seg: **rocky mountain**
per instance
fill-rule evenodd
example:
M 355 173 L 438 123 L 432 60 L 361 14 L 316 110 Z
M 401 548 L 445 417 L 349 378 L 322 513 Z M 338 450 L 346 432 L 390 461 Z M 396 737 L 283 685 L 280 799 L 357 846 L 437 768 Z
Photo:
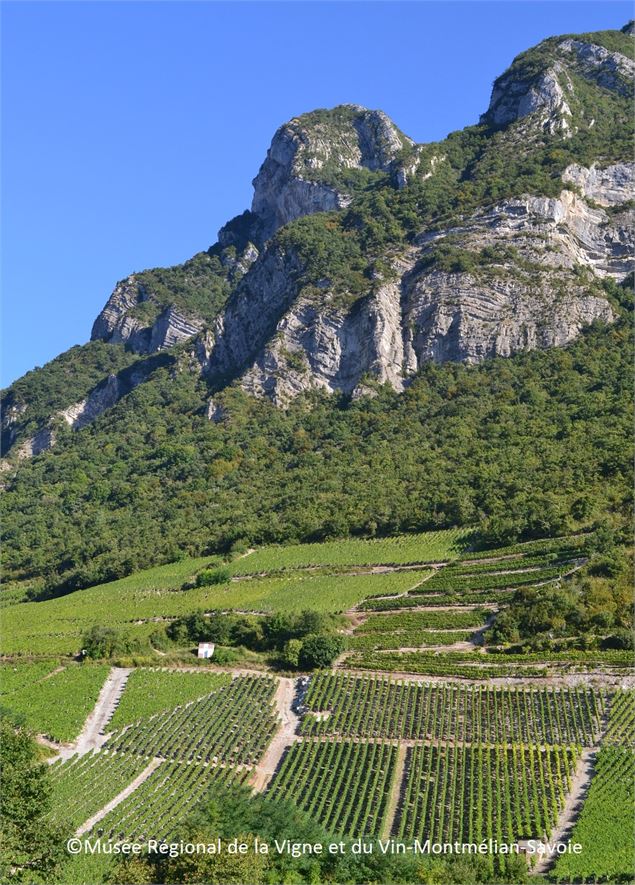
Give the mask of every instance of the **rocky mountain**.
M 426 364 L 451 361 L 474 364 L 493 357 L 568 344 L 593 322 L 612 323 L 617 314 L 615 288 L 633 271 L 633 164 L 631 156 L 632 29 L 552 38 L 518 57 L 494 84 L 490 104 L 480 122 L 435 144 L 416 145 L 383 113 L 351 104 L 305 114 L 279 127 L 255 180 L 252 208 L 222 227 L 215 245 L 179 266 L 136 273 L 119 282 L 93 325 L 90 345 L 25 377 L 4 394 L 3 445 L 10 463 L 49 449 L 64 425 L 79 431 L 164 367 L 196 374 L 208 390 L 207 417 L 218 421 L 224 413 L 218 397 L 230 385 L 284 407 L 299 395 L 315 389 L 357 397 L 374 394 L 379 383 L 402 392 Z M 104 359 L 104 346 L 117 354 Z

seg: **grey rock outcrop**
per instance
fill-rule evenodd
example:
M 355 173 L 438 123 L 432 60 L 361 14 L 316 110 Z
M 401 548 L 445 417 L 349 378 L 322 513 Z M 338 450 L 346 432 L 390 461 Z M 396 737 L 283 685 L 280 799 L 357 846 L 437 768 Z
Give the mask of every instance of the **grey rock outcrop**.
M 603 46 L 577 39 L 569 38 L 554 44 L 554 58 L 549 66 L 538 71 L 524 64 L 522 55 L 494 84 L 488 110 L 481 119 L 501 128 L 524 118 L 532 118 L 539 128 L 553 135 L 558 133 L 569 138 L 577 128 L 572 121 L 572 107 L 577 98 L 572 75 L 580 76 L 600 87 L 624 96 L 630 94 L 635 73 L 635 61 L 619 52 L 610 51 Z
M 613 216 L 565 188 L 558 198 L 525 196 L 476 213 L 459 226 L 431 234 L 423 232 L 416 245 L 393 264 L 394 279 L 369 286 L 369 295 L 357 300 L 350 309 L 340 307 L 328 289 L 307 296 L 286 291 L 291 306 L 270 326 L 279 306 L 273 307 L 267 321 L 270 330 L 267 340 L 241 378 L 241 386 L 251 394 L 270 397 L 279 406 L 305 390 L 320 389 L 358 394 L 367 378 L 400 390 L 426 362 L 462 361 L 473 364 L 491 356 L 509 356 L 520 351 L 568 344 L 593 321 L 611 322 L 615 314 L 596 282 L 607 276 L 621 281 L 632 269 L 635 246 L 632 214 Z M 633 167 L 618 163 L 608 169 L 570 167 L 563 178 L 580 182 L 585 193 L 596 193 L 609 205 L 621 204 Z M 473 270 L 447 270 L 435 263 L 432 253 L 443 244 L 474 260 Z M 234 321 L 226 318 L 216 346 L 220 345 Z M 213 376 L 216 360 L 211 358 L 205 365 Z M 258 337 L 252 333 L 249 340 L 253 345 Z
M 400 151 L 413 142 L 402 134 L 382 111 L 371 111 L 355 105 L 345 105 L 329 111 L 315 112 L 294 119 L 280 128 L 275 134 L 263 165 L 253 182 L 254 194 L 251 211 L 261 221 L 260 234 L 265 241 L 278 229 L 294 219 L 317 212 L 337 210 L 348 205 L 350 197 L 346 190 L 332 183 L 333 173 L 348 169 L 388 170 Z
M 571 108 L 567 96 L 573 92 L 573 87 L 563 66 L 557 64 L 536 78 L 530 79 L 519 78 L 513 70 L 497 80 L 493 89 L 488 111 L 484 118 L 496 126 L 504 126 L 533 114 L 537 115 L 540 127 L 552 134 L 560 130 L 566 132 L 570 129 Z
M 625 95 L 629 94 L 635 74 L 635 62 L 631 59 L 618 52 L 612 52 L 601 46 L 573 39 L 566 39 L 559 44 L 560 49 L 574 57 L 577 70 L 587 78 L 591 79 L 603 88 Z
M 588 168 L 575 164 L 568 167 L 563 174 L 563 181 L 572 183 L 579 187 L 585 197 L 604 207 L 623 205 L 633 201 L 635 194 L 635 163 L 619 163 L 601 169 L 595 164 Z
M 566 147 L 571 157 L 603 157 L 606 142 L 621 150 L 623 131 L 606 141 L 608 129 L 624 110 L 635 70 L 634 61 L 597 43 L 625 47 L 623 36 L 615 32 L 609 38 L 553 38 L 519 57 L 495 83 L 483 122 L 502 131 L 486 129 L 434 145 L 416 145 L 383 113 L 351 104 L 298 116 L 278 129 L 255 180 L 252 208 L 222 226 L 215 246 L 176 267 L 140 272 L 120 281 L 94 323 L 91 338 L 120 344 L 143 357 L 118 374 L 107 376 L 77 402 L 59 410 L 68 399 L 57 399 L 46 420 L 29 422 L 22 405 L 9 395 L 3 419 L 3 437 L 20 459 L 47 450 L 61 434 L 87 426 L 168 361 L 176 371 L 201 372 L 209 384 L 207 418 L 217 423 L 228 417 L 220 391 L 231 382 L 283 406 L 304 390 L 340 391 L 354 398 L 373 394 L 381 383 L 401 392 L 425 363 L 451 360 L 472 363 L 525 350 L 568 344 L 593 321 L 612 322 L 614 315 L 603 280 L 622 281 L 633 268 L 635 245 L 632 204 L 635 164 L 623 162 L 570 163 L 562 175 L 562 191 L 556 196 L 523 195 L 480 205 L 469 194 L 521 193 L 526 178 L 498 181 L 483 190 L 483 172 L 498 144 L 533 162 L 546 145 L 563 155 L 559 137 L 571 139 Z M 321 228 L 298 225 L 285 236 L 275 233 L 305 215 L 343 210 L 355 199 L 360 210 Z M 333 258 L 333 266 L 306 257 L 315 243 Z M 544 179 L 532 171 L 526 175 L 539 194 Z M 378 224 L 370 218 L 368 239 L 362 229 L 375 205 Z M 386 218 L 387 237 L 374 236 Z M 609 114 L 602 111 L 610 91 Z
M 117 285 L 105 306 L 95 321 L 91 334 L 91 340 L 101 340 L 116 343 L 122 343 L 138 354 L 150 354 L 173 346 L 190 338 L 202 329 L 204 323 L 200 317 L 188 314 L 171 304 L 161 309 L 154 321 L 148 325 L 133 313 L 137 307 L 151 300 L 151 293 L 132 275 Z

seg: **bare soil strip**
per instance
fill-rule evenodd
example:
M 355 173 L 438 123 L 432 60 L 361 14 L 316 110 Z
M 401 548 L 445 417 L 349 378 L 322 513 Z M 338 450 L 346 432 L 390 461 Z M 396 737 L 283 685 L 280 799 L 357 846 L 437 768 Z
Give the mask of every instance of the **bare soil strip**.
M 113 809 L 117 806 L 136 790 L 152 773 L 164 760 L 157 758 L 153 758 L 146 768 L 122 791 L 77 829 L 75 835 L 80 836 L 89 831 Z
M 113 667 L 103 685 L 94 708 L 88 717 L 80 734 L 75 742 L 62 748 L 60 754 L 61 759 L 66 759 L 76 753 L 82 755 L 100 747 L 104 744 L 107 738 L 105 731 L 106 727 L 113 715 L 131 671 L 131 668 L 123 668 Z
M 594 747 L 582 751 L 580 756 L 565 805 L 560 815 L 556 826 L 549 837 L 549 843 L 553 845 L 557 843 L 567 843 L 580 813 L 595 770 L 595 760 L 599 747 Z M 531 872 L 536 875 L 544 875 L 552 868 L 558 856 L 557 854 L 544 854 Z
M 298 740 L 297 730 L 299 723 L 299 717 L 292 708 L 296 693 L 296 680 L 289 678 L 280 678 L 277 691 L 274 698 L 281 720 L 281 724 L 260 762 L 256 766 L 250 779 L 250 784 L 255 792 L 263 792 L 278 768 L 285 751 L 292 743 Z
M 396 814 L 401 793 L 405 767 L 406 751 L 407 744 L 401 741 L 398 745 L 397 754 L 390 795 L 388 801 L 385 813 L 381 837 L 383 839 L 387 839 L 391 834 Z

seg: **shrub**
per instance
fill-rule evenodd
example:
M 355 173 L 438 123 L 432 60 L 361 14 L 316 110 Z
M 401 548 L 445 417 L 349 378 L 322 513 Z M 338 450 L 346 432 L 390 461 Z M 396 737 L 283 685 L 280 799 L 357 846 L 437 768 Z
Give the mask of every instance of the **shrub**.
M 196 587 L 201 587 L 229 583 L 231 576 L 229 569 L 222 567 L 213 569 L 205 569 L 197 575 L 196 582 Z
M 343 639 L 337 635 L 321 634 L 309 635 L 303 642 L 299 654 L 299 664 L 301 668 L 307 670 L 328 668 L 343 649 Z

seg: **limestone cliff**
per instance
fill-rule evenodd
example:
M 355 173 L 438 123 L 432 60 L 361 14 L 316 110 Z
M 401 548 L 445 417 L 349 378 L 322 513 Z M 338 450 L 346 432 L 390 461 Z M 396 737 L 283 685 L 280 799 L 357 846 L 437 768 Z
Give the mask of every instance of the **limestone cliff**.
M 91 340 L 125 348 L 138 361 L 121 371 L 110 371 L 55 407 L 38 423 L 24 423 L 23 402 L 9 394 L 3 427 L 8 445 L 22 457 L 46 450 L 65 425 L 79 430 L 152 375 L 152 355 L 170 353 L 179 369 L 200 373 L 211 394 L 208 416 L 217 421 L 224 413 L 216 395 L 231 382 L 282 405 L 307 390 L 341 391 L 356 397 L 370 393 L 377 382 L 401 391 L 427 362 L 459 361 L 472 363 L 529 349 L 567 345 L 592 322 L 613 322 L 617 308 L 610 285 L 624 281 L 633 268 L 633 178 L 631 151 L 633 65 L 629 29 L 552 38 L 518 57 L 494 83 L 489 107 L 478 124 L 433 145 L 416 145 L 383 113 L 350 104 L 297 116 L 277 130 L 255 180 L 252 207 L 222 227 L 216 244 L 179 266 L 134 273 L 118 284 L 94 323 Z

